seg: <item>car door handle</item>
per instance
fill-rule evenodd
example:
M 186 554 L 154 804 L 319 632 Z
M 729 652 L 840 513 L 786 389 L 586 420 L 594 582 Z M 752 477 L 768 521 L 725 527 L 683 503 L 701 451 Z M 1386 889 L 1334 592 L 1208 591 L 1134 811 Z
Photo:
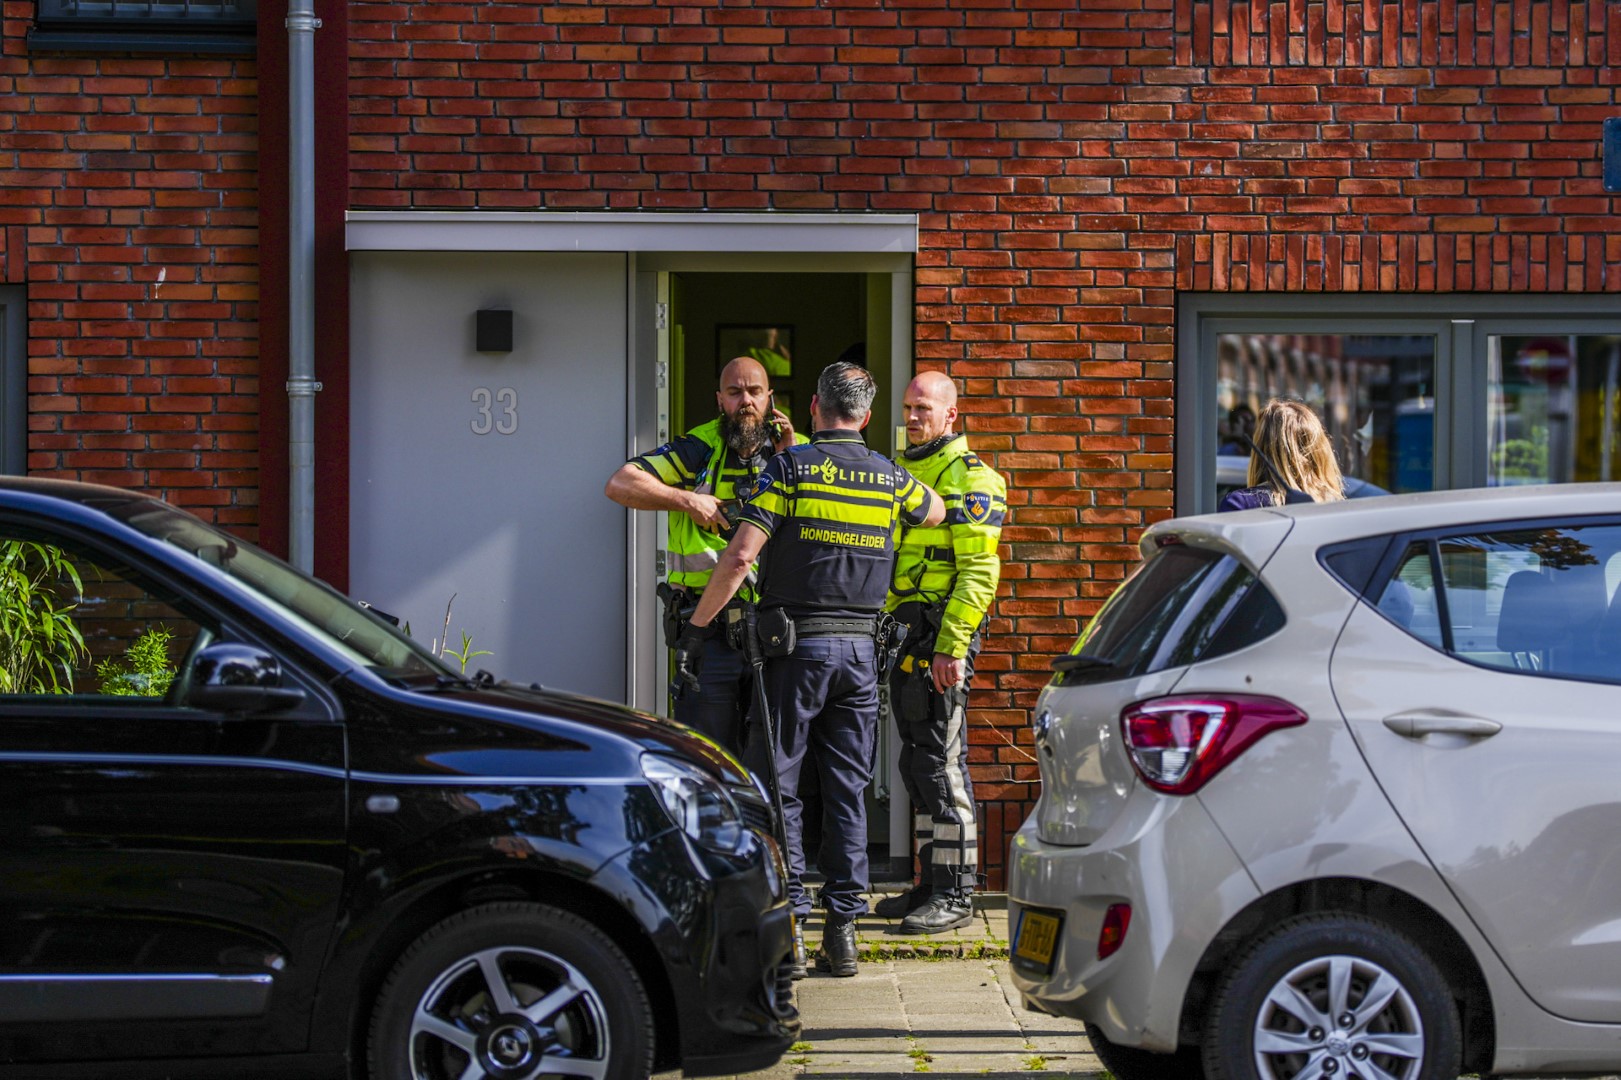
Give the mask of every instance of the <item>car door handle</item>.
M 1418 739 L 1437 734 L 1453 734 L 1475 739 L 1490 737 L 1502 729 L 1502 723 L 1477 717 L 1457 715 L 1419 715 L 1392 715 L 1382 720 L 1385 727 L 1404 737 Z

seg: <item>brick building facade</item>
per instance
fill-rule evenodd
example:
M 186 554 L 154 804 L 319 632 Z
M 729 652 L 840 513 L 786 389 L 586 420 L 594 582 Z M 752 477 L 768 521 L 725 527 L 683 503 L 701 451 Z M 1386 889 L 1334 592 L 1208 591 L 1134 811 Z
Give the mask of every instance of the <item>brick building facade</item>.
M 1601 185 L 1600 123 L 1621 109 L 1621 8 L 1595 0 L 1096 0 L 651 2 L 376 3 L 319 4 L 320 228 L 322 531 L 347 536 L 348 285 L 344 211 L 755 211 L 917 215 L 913 356 L 957 378 L 972 442 L 1010 481 L 1004 578 L 975 692 L 973 748 L 991 886 L 1001 886 L 1001 854 L 1036 793 L 1028 714 L 1048 667 L 1131 567 L 1142 528 L 1193 504 L 1178 473 L 1207 450 L 1178 415 L 1189 297 L 1250 294 L 1268 316 L 1281 296 L 1298 306 L 1337 294 L 1424 297 L 1614 294 L 1621 290 L 1621 217 Z M 6 0 L 0 78 L 0 280 L 27 303 L 27 470 L 146 489 L 278 547 L 285 538 L 285 37 L 276 0 L 261 0 L 256 59 L 43 52 L 26 44 L 34 3 Z M 342 585 L 349 567 L 338 543 L 317 569 Z

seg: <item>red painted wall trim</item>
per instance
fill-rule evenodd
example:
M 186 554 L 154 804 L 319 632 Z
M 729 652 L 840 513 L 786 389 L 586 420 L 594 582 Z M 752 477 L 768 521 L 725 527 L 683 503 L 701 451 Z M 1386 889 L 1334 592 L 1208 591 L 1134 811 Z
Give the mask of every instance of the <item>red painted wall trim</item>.
M 260 500 L 259 543 L 268 550 L 285 557 L 288 552 L 288 404 L 284 389 L 288 371 L 288 145 L 286 0 L 259 0 L 258 29 L 259 253 L 260 275 L 259 322 L 259 492 Z
M 315 66 L 316 273 L 315 326 L 316 374 L 324 389 L 316 396 L 315 451 L 315 574 L 341 591 L 348 592 L 349 518 L 349 273 L 345 216 L 349 201 L 349 29 L 347 0 L 317 0 L 317 11 L 323 25 L 317 32 Z

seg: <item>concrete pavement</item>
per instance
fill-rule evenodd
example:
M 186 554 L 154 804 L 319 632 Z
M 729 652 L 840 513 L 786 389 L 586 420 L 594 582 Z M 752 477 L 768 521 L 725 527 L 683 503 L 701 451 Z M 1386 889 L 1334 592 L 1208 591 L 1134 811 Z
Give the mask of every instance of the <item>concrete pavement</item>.
M 774 1066 L 733 1080 L 790 1080 L 801 1077 L 834 1077 L 855 1080 L 919 1073 L 955 1080 L 1081 1080 L 1111 1080 L 1091 1049 L 1080 1023 L 1024 1010 L 1013 986 L 1007 959 L 1008 933 L 1005 896 L 981 894 L 973 925 L 933 938 L 900 935 L 898 925 L 871 915 L 857 922 L 863 964 L 856 977 L 840 979 L 814 973 L 795 985 L 805 1028 L 800 1041 Z M 807 923 L 806 938 L 813 951 L 823 932 L 819 912 Z M 678 1074 L 662 1074 L 659 1080 L 675 1080 Z
M 814 975 L 798 984 L 798 1002 L 806 1025 L 802 1040 L 774 1068 L 749 1074 L 746 1080 L 778 1080 L 806 1076 L 858 1078 L 920 1073 L 952 1078 L 1100 1077 L 1102 1071 L 1079 1024 L 1022 1010 L 1011 982 L 1007 962 L 1001 959 L 938 960 L 883 959 L 864 962 L 858 975 L 844 980 Z
M 804 1076 L 859 1078 L 921 1073 L 951 1078 L 1103 1077 L 1103 1073 L 1079 1024 L 1023 1010 L 1012 984 L 1007 961 L 1008 933 L 1005 895 L 981 894 L 972 925 L 934 937 L 901 935 L 898 923 L 867 915 L 856 924 L 863 965 L 857 977 L 840 979 L 814 973 L 796 985 L 805 1031 L 800 1043 L 771 1069 L 748 1074 L 745 1080 L 783 1080 Z M 806 940 L 814 952 L 824 928 L 819 910 L 806 924 Z

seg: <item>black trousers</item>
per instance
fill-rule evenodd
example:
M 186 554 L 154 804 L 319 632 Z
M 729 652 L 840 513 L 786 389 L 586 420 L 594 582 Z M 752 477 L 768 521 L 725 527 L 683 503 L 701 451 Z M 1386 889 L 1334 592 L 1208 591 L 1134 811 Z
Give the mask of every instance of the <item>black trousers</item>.
M 936 693 L 923 657 L 911 655 L 890 674 L 890 700 L 899 738 L 899 765 L 903 783 L 914 809 L 914 833 L 922 866 L 921 881 L 939 891 L 971 891 L 976 883 L 978 860 L 976 809 L 968 764 L 966 701 L 980 640 L 977 634 L 972 640 L 965 663 L 967 677 L 959 687 Z
M 763 723 L 751 723 L 745 764 L 764 776 L 767 753 L 775 752 L 782 790 L 788 846 L 790 902 L 798 915 L 808 915 L 813 903 L 802 882 L 805 866 L 803 805 L 799 795 L 802 772 L 807 767 L 816 770 L 822 796 L 822 835 L 817 861 L 825 880 L 819 896 L 831 920 L 850 920 L 867 911 L 868 877 L 866 791 L 871 780 L 877 729 L 878 701 L 875 645 L 871 637 L 800 637 L 793 655 L 767 660 L 765 675 L 768 702 L 779 720 L 778 746 L 766 747 Z
M 699 688 L 683 687 L 673 703 L 672 718 L 703 733 L 734 755 L 741 755 L 743 748 L 743 727 L 752 699 L 752 672 L 743 654 L 727 644 L 724 633 L 719 633 L 705 641 L 698 674 Z

